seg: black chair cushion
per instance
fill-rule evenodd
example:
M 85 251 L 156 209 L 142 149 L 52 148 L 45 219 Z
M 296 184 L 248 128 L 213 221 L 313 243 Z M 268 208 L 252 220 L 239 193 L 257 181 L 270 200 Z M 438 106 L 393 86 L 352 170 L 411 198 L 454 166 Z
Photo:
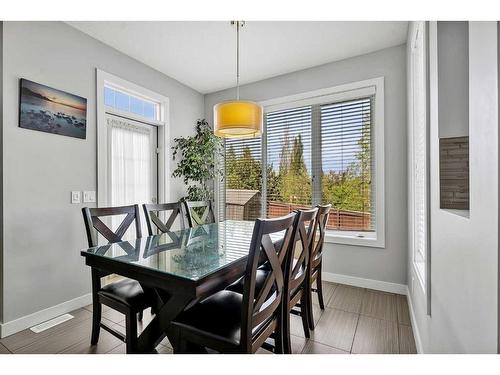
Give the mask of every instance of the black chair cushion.
M 97 294 L 107 297 L 130 307 L 138 309 L 144 308 L 149 306 L 148 301 L 144 292 L 140 284 L 135 280 L 129 279 L 125 279 L 107 285 L 101 288 Z
M 186 329 L 205 336 L 213 336 L 220 340 L 225 341 L 234 345 L 238 345 L 240 340 L 242 299 L 242 295 L 228 290 L 223 290 L 202 301 L 179 315 L 172 323 L 174 325 L 182 329 Z

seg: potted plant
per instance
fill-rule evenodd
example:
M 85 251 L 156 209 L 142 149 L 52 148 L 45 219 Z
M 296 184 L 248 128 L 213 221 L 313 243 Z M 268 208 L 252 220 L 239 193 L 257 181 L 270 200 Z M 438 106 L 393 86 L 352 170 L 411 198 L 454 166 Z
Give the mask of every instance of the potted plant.
M 178 159 L 177 166 L 172 175 L 175 177 L 181 177 L 184 183 L 188 186 L 187 195 L 184 199 L 195 201 L 202 200 L 213 200 L 213 191 L 211 182 L 218 178 L 222 179 L 223 174 L 221 165 L 219 165 L 218 160 L 222 160 L 223 154 L 222 141 L 214 134 L 206 119 L 197 120 L 196 131 L 194 136 L 174 138 L 175 146 L 172 147 L 174 160 Z

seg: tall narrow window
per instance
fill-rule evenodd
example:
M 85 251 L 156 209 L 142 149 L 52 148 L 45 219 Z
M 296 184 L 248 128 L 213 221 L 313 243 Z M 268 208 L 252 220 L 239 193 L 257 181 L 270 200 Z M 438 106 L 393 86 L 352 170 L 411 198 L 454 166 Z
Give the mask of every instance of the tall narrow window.
M 413 231 L 413 262 L 418 276 L 422 285 L 426 286 L 426 264 L 427 242 L 427 131 L 426 102 L 426 86 L 424 44 L 424 22 L 419 22 L 412 42 L 411 53 L 412 83 L 412 131 L 411 135 L 412 143 L 412 184 L 413 188 L 412 201 Z
M 267 149 L 266 189 L 267 193 L 267 217 L 277 217 L 285 215 L 296 209 L 310 207 L 312 203 L 311 154 L 311 106 L 295 108 L 271 112 L 266 114 Z
M 359 231 L 373 231 L 375 227 L 375 203 L 372 197 L 374 192 L 371 175 L 373 171 L 372 140 L 372 97 L 322 105 L 320 109 L 321 135 L 321 204 L 332 204 L 333 210 L 327 225 L 328 229 Z
M 256 139 L 232 139 L 226 140 L 225 147 L 225 176 L 223 184 L 225 188 L 219 193 L 219 215 L 226 219 L 239 220 L 254 220 L 261 216 L 262 178 L 261 147 L 261 141 L 259 137 Z

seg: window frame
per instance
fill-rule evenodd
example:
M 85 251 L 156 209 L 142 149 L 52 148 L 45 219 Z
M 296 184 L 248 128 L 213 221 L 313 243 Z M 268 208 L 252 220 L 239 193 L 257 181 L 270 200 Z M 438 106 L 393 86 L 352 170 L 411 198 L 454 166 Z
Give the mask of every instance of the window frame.
M 385 248 L 385 179 L 384 168 L 385 164 L 384 155 L 384 77 L 376 77 L 376 78 L 355 82 L 278 98 L 262 101 L 258 103 L 264 107 L 264 113 L 289 108 L 311 105 L 315 105 L 354 99 L 370 95 L 374 95 L 373 117 L 372 122 L 375 165 L 375 231 L 370 233 L 358 231 L 327 230 L 325 237 L 325 242 L 339 244 Z M 267 135 L 264 128 L 262 140 L 263 158 L 267 151 Z M 322 129 L 314 129 L 315 125 L 313 119 L 312 130 L 312 137 L 315 138 Z
M 109 148 L 108 131 L 106 121 L 106 114 L 110 114 L 129 119 L 157 127 L 158 135 L 158 144 L 157 151 L 158 159 L 157 163 L 158 173 L 158 180 L 157 197 L 158 201 L 170 201 L 170 187 L 168 181 L 170 174 L 170 163 L 168 157 L 168 148 L 170 144 L 169 123 L 169 98 L 131 82 L 96 68 L 96 95 L 97 101 L 96 105 L 97 113 L 97 207 L 105 207 L 109 205 L 108 172 L 108 156 Z M 104 98 L 104 87 L 107 86 L 133 96 L 157 103 L 159 104 L 158 111 L 158 120 L 152 120 L 128 111 L 122 111 L 116 108 L 105 105 Z
M 375 204 L 376 210 L 375 215 L 375 232 L 327 230 L 325 237 L 325 242 L 346 245 L 364 246 L 378 248 L 385 248 L 385 176 L 384 169 L 385 163 L 384 156 L 385 152 L 384 145 L 384 77 L 376 77 L 376 78 L 350 83 L 278 98 L 262 101 L 258 104 L 263 106 L 265 113 L 282 109 L 291 108 L 314 104 L 318 105 L 332 102 L 348 100 L 374 95 L 373 114 L 372 122 L 375 165 Z M 261 138 L 261 157 L 262 165 L 267 165 L 267 142 L 266 121 L 264 121 L 263 134 Z M 314 118 L 311 133 L 313 143 L 320 135 L 320 124 L 318 121 L 319 128 L 315 129 Z M 262 187 L 262 202 L 265 211 L 265 201 L 267 193 L 266 179 L 264 177 Z M 216 198 L 219 203 L 220 184 L 225 182 L 217 182 L 216 191 Z M 313 147 L 311 158 L 317 157 Z M 319 152 L 319 159 L 321 159 L 321 152 Z
M 412 284 L 412 289 L 416 284 L 426 298 L 426 306 L 427 314 L 430 315 L 430 283 L 431 279 L 430 270 L 430 193 L 430 160 L 428 154 L 430 147 L 430 113 L 429 109 L 430 87 L 429 75 L 437 73 L 437 62 L 431 65 L 430 61 L 437 61 L 437 51 L 436 47 L 437 37 L 437 23 L 429 23 L 424 21 L 414 22 L 414 27 L 410 30 L 409 63 L 410 75 L 409 79 L 408 128 L 408 141 L 409 151 L 408 155 L 409 183 L 409 244 L 411 260 L 411 267 L 418 282 Z M 423 253 L 416 248 L 417 236 L 415 204 L 417 203 L 415 167 L 416 161 L 415 152 L 416 112 L 421 109 L 424 120 L 424 127 L 426 154 L 423 177 L 425 211 L 424 215 L 426 220 L 425 227 Z M 422 91 L 424 98 L 420 108 L 416 108 L 415 103 L 416 90 L 415 86 L 419 77 L 422 81 Z M 417 45 L 419 36 L 421 40 L 421 58 L 419 62 L 416 55 Z M 416 258 L 419 252 L 423 257 L 423 261 L 417 263 Z M 422 76 L 418 77 L 416 73 L 416 69 L 421 69 Z M 419 67 L 419 63 L 424 64 Z

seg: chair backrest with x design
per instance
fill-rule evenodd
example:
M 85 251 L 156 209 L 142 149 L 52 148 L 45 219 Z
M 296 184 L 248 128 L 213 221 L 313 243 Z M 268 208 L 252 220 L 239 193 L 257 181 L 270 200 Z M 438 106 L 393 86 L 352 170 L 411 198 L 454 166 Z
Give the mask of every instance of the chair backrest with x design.
M 288 257 L 286 261 L 285 278 L 285 293 L 287 293 L 289 298 L 292 298 L 295 292 L 303 283 L 306 277 L 306 273 L 310 258 L 311 249 L 314 242 L 314 229 L 316 226 L 318 208 L 306 210 L 298 210 L 294 225 L 292 237 L 292 244 L 293 250 L 288 252 Z
M 153 224 L 161 233 L 165 233 L 170 232 L 173 225 L 177 218 L 179 218 L 180 229 L 185 229 L 185 219 L 184 210 L 183 206 L 181 202 L 173 202 L 175 203 L 153 204 L 143 204 L 143 208 L 145 216 L 148 229 L 149 235 L 154 235 L 153 230 L 154 229 Z M 170 214 L 164 223 L 160 218 L 160 212 L 167 212 L 170 211 Z
M 314 269 L 321 263 L 322 257 L 323 246 L 325 237 L 326 228 L 331 208 L 331 204 L 327 205 L 317 205 L 318 212 L 314 230 L 314 235 L 315 239 L 312 245 L 312 249 L 310 255 L 310 269 Z M 316 239 L 316 234 L 319 236 Z
M 281 304 L 283 299 L 284 281 L 283 271 L 287 257 L 287 253 L 291 248 L 291 243 L 295 212 L 283 217 L 274 219 L 257 219 L 255 223 L 246 267 L 243 294 L 241 337 L 240 344 L 246 352 L 254 352 L 276 328 L 280 324 Z M 258 265 L 266 260 L 269 264 L 269 271 L 262 286 L 256 296 L 256 282 Z M 283 239 L 277 245 L 273 244 L 270 234 L 284 232 Z
M 209 224 L 215 222 L 215 216 L 213 210 L 212 202 L 210 200 L 204 201 L 189 201 L 185 201 L 186 214 L 188 221 L 189 227 L 194 227 L 200 225 Z
M 102 208 L 90 208 L 86 207 L 82 208 L 83 216 L 86 228 L 88 242 L 90 247 L 98 246 L 97 234 L 96 231 L 102 235 L 109 243 L 120 242 L 131 224 L 135 222 L 136 234 L 136 238 L 142 237 L 138 204 L 129 206 L 112 207 Z M 114 216 L 118 215 L 126 215 L 122 222 L 115 231 L 109 228 L 99 217 Z

